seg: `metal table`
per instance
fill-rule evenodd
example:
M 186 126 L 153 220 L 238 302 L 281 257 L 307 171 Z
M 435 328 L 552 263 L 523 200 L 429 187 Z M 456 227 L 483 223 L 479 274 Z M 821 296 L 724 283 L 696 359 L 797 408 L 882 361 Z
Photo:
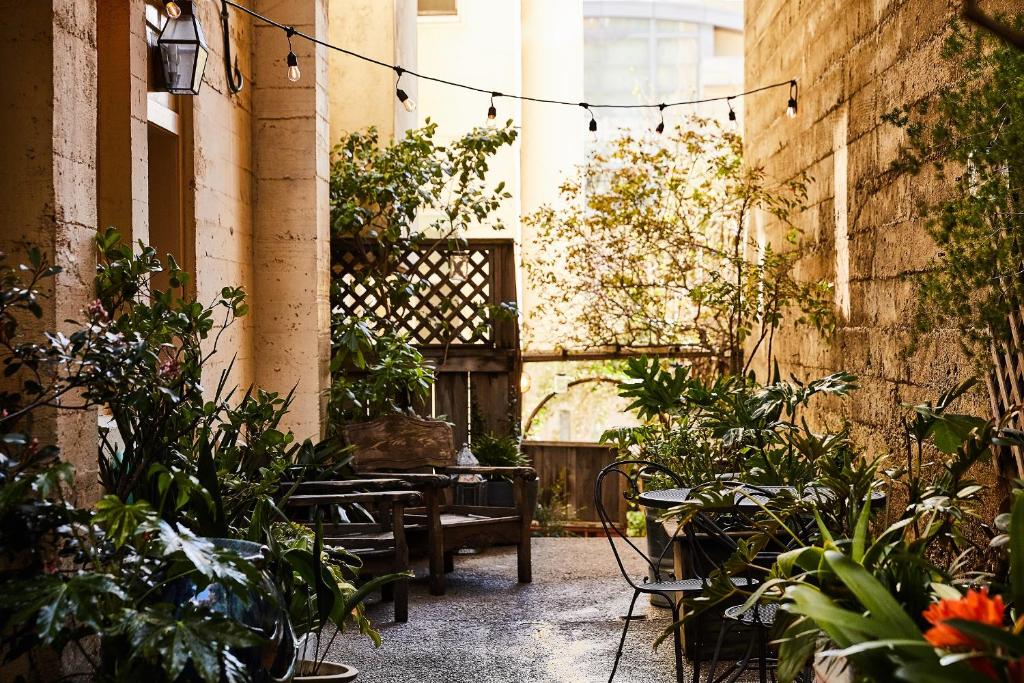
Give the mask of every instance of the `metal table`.
M 746 493 L 736 492 L 733 505 L 736 509 L 747 511 L 755 509 L 783 491 L 787 492 L 795 498 L 798 494 L 798 488 L 790 486 L 768 486 L 752 485 Z M 696 502 L 690 498 L 691 488 L 676 488 L 642 492 L 637 498 L 638 505 L 655 509 L 669 509 L 690 502 Z M 821 503 L 828 503 L 831 496 L 831 491 L 823 487 L 809 486 L 804 491 L 801 499 Z M 872 506 L 884 504 L 886 500 L 886 494 L 879 490 L 872 490 L 871 501 Z

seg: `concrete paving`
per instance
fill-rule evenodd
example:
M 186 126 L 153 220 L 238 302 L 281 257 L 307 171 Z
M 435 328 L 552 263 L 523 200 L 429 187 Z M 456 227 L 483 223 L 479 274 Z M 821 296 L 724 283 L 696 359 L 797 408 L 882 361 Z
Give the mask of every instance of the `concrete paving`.
M 517 584 L 514 548 L 492 549 L 480 555 L 456 557 L 455 573 L 449 575 L 447 596 L 431 596 L 421 578 L 411 586 L 409 623 L 393 624 L 390 604 L 370 604 L 369 611 L 385 642 L 376 650 L 370 641 L 349 630 L 336 640 L 330 658 L 352 664 L 360 670 L 359 683 L 465 682 L 498 683 L 585 683 L 607 681 L 631 594 L 619 571 L 606 538 L 536 538 L 533 547 L 533 584 Z M 615 681 L 622 683 L 657 683 L 675 681 L 671 640 L 654 652 L 651 644 L 670 622 L 670 611 L 650 606 L 642 596 L 637 609 L 648 618 L 631 623 L 625 650 Z M 643 572 L 642 563 L 629 564 L 635 575 Z M 418 578 L 425 574 L 423 567 L 417 569 Z

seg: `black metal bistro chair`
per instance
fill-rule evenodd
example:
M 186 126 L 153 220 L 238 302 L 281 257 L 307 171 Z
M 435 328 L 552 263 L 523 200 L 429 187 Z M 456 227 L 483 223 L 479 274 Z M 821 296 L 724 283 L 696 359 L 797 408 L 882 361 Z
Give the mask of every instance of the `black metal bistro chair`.
M 770 632 L 775 623 L 779 605 L 759 601 L 749 607 L 738 605 L 727 607 L 722 614 L 722 619 L 707 674 L 707 683 L 733 683 L 756 666 L 759 683 L 775 681 L 775 670 L 778 662 L 770 647 Z M 695 519 L 693 528 L 716 535 L 728 528 L 726 533 L 741 534 L 752 530 L 745 523 L 742 516 L 728 518 L 721 526 L 712 516 L 702 515 Z M 743 638 L 746 648 L 740 658 L 728 666 L 721 675 L 717 673 L 727 635 L 741 629 L 747 637 Z M 726 486 L 743 487 L 746 496 L 763 499 L 776 495 L 773 487 L 762 487 L 733 481 L 723 482 Z M 788 548 L 768 547 L 757 553 L 755 562 L 762 566 L 772 566 L 780 553 Z M 796 679 L 801 682 L 812 680 L 809 667 Z M 756 583 L 764 577 L 749 576 Z
M 640 492 L 639 480 L 644 476 L 662 475 L 681 488 L 685 485 L 671 470 L 652 462 L 639 460 L 627 460 L 613 463 L 603 468 L 596 479 L 595 490 L 595 507 L 621 573 L 634 592 L 625 620 L 609 681 L 613 680 L 621 657 L 628 629 L 638 597 L 642 594 L 659 594 L 670 604 L 674 624 L 679 621 L 681 609 L 676 595 L 690 596 L 700 594 L 708 584 L 708 577 L 719 565 L 715 558 L 723 555 L 711 551 L 711 547 L 725 544 L 726 558 L 736 546 L 735 542 L 725 534 L 716 534 L 712 541 L 706 533 L 690 529 L 689 525 L 679 527 L 659 557 L 651 558 L 626 535 L 606 509 L 604 490 L 607 480 L 624 481 L 626 485 L 623 494 L 628 500 L 635 500 Z M 662 561 L 683 528 L 688 528 L 688 544 L 695 548 L 697 552 L 687 553 L 687 579 L 662 572 Z M 653 580 L 646 575 L 639 579 L 631 575 L 624 562 L 616 536 L 645 561 Z M 684 683 L 683 646 L 679 628 L 674 628 L 673 638 L 677 683 Z M 698 681 L 702 654 L 701 623 L 698 614 L 693 643 L 694 682 Z M 735 576 L 731 581 L 740 588 L 753 585 L 750 579 Z

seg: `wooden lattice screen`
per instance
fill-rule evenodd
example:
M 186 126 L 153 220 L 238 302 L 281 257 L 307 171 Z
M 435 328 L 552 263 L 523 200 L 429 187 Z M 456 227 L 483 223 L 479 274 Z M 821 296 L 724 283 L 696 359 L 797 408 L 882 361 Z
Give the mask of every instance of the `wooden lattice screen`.
M 993 371 L 988 378 L 988 388 L 993 414 L 998 420 L 1010 410 L 1024 406 L 1024 356 L 1021 352 L 1024 335 L 1024 317 L 1019 311 L 1011 314 L 1008 319 L 1012 344 L 1012 348 L 1004 343 L 996 343 L 992 344 Z M 1024 454 L 1020 448 L 1015 447 L 1008 449 L 1013 462 L 1000 464 L 1002 472 L 1007 476 L 1024 478 Z M 1022 424 L 1013 424 L 1012 427 L 1021 428 Z
M 430 405 L 415 406 L 418 413 L 425 416 L 443 416 L 454 424 L 456 445 L 469 442 L 471 427 L 494 434 L 507 434 L 518 425 L 520 374 L 518 321 L 513 318 L 492 318 L 487 308 L 517 301 L 513 241 L 509 239 L 471 239 L 459 248 L 454 258 L 444 249 L 406 255 L 397 266 L 427 284 L 411 301 L 407 311 L 388 323 L 393 330 L 406 334 L 436 367 L 435 383 Z M 350 241 L 337 240 L 332 245 L 332 272 L 336 287 L 332 305 L 347 314 L 383 316 L 385 311 L 372 292 L 360 282 L 359 273 L 374 256 Z

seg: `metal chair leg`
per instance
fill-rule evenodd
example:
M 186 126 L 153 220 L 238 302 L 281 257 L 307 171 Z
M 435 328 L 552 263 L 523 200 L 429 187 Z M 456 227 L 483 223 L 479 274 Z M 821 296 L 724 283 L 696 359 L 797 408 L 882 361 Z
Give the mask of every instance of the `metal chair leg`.
M 673 636 L 676 672 L 676 677 L 677 683 L 685 683 L 684 678 L 684 672 L 683 655 L 680 629 L 676 624 L 679 620 L 679 606 L 673 597 L 669 597 L 670 601 L 673 621 Z
M 632 615 L 635 604 L 640 594 L 640 591 L 635 590 L 625 619 L 623 628 L 611 673 L 608 680 L 612 683 L 620 660 L 623 649 L 626 636 L 630 622 L 632 619 Z
M 763 626 L 756 626 L 757 635 L 756 638 L 758 643 L 759 653 L 759 683 L 768 683 L 767 668 L 767 656 L 768 654 L 766 638 L 766 632 Z
M 727 683 L 735 683 L 740 677 L 749 668 L 750 660 L 757 639 L 755 638 L 750 640 L 743 658 L 735 665 L 735 671 L 732 676 L 727 679 Z
M 694 650 L 692 654 L 693 668 L 693 679 L 694 683 L 699 683 L 700 678 L 701 658 L 703 654 L 703 630 L 704 624 L 703 619 L 703 615 L 699 615 L 694 619 L 693 626 L 693 642 Z
M 723 619 L 720 625 L 719 632 L 713 652 L 709 667 L 707 678 L 707 683 L 714 683 L 714 677 L 721 651 L 725 635 L 728 629 L 728 625 L 727 621 Z

